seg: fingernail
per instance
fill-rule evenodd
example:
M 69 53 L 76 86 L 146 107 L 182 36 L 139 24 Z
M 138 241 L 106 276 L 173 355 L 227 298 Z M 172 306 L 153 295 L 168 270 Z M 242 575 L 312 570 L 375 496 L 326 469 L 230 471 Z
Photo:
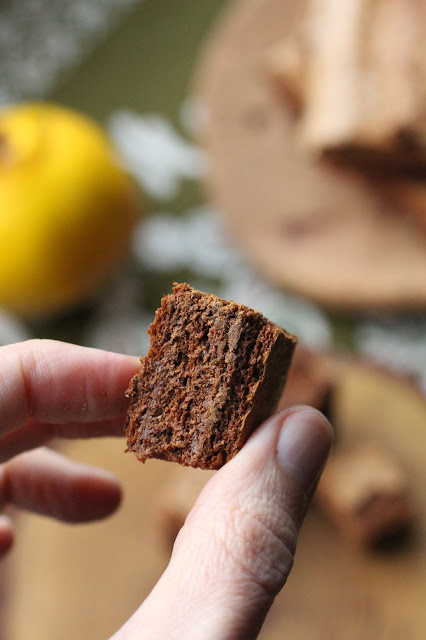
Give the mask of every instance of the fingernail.
M 278 464 L 287 472 L 303 491 L 308 492 L 318 480 L 327 459 L 333 439 L 333 434 L 331 426 L 327 419 L 318 411 L 308 407 L 290 415 L 284 420 L 282 428 L 278 438 L 277 453 Z

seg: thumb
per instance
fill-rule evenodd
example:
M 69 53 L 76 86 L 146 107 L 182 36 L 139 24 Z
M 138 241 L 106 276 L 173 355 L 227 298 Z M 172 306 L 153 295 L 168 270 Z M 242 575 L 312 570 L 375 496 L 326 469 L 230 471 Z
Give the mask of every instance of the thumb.
M 266 615 L 275 597 L 283 586 L 292 567 L 298 533 L 332 443 L 332 430 L 327 420 L 317 411 L 308 407 L 296 407 L 273 416 L 258 429 L 235 458 L 218 471 L 200 495 L 177 539 L 169 566 L 146 601 L 116 636 L 115 640 L 138 638 L 163 639 L 186 638 L 208 640 L 247 640 L 256 638 Z

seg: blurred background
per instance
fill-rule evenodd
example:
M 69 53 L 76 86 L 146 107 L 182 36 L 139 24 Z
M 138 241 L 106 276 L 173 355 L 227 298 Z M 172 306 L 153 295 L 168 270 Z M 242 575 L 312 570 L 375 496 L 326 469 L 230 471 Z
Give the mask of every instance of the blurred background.
M 345 446 L 371 435 L 379 451 L 393 454 L 416 514 L 413 539 L 389 552 L 373 552 L 339 534 L 339 521 L 318 505 L 307 524 L 288 591 L 274 605 L 261 638 L 323 638 L 424 638 L 425 558 L 426 358 L 425 123 L 424 47 L 418 77 L 411 79 L 420 107 L 405 113 L 401 131 L 391 119 L 385 134 L 373 116 L 340 138 L 327 139 L 327 125 L 315 127 L 322 107 L 337 110 L 333 122 L 344 121 L 348 95 L 337 91 L 334 105 L 312 95 L 312 86 L 335 86 L 360 63 L 345 56 L 339 38 L 328 59 L 343 61 L 340 66 L 331 64 L 321 78 L 306 53 L 306 34 L 335 10 L 327 0 L 299 3 L 296 10 L 288 0 L 180 0 L 74 0 L 4 0 L 0 5 L 0 346 L 34 337 L 51 338 L 137 355 L 147 352 L 146 330 L 162 297 L 177 280 L 253 307 L 298 336 L 304 350 L 297 363 L 302 371 L 286 401 L 311 400 L 329 413 Z M 123 453 L 124 441 L 57 444 L 73 458 L 108 467 L 122 479 L 127 497 L 118 514 L 101 524 L 70 527 L 32 515 L 16 514 L 16 545 L 1 569 L 1 639 L 105 638 L 116 630 L 150 590 L 166 564 L 170 550 L 170 521 L 180 523 L 206 478 L 156 461 L 143 466 Z M 363 11 L 374 11 L 377 32 L 392 37 L 397 19 L 404 34 L 412 28 L 415 3 L 389 2 L 389 15 L 375 2 L 365 0 Z M 378 54 L 368 62 L 369 87 L 379 88 L 391 65 Z M 355 18 L 344 10 L 334 18 L 352 37 Z M 411 61 L 408 43 L 395 53 L 395 60 Z M 408 89 L 392 78 L 395 96 Z M 362 46 L 376 37 L 370 33 L 358 36 Z M 333 556 L 333 569 L 327 572 L 323 558 Z M 369 498 L 377 493 L 373 470 Z M 179 495 L 169 488 L 183 481 Z

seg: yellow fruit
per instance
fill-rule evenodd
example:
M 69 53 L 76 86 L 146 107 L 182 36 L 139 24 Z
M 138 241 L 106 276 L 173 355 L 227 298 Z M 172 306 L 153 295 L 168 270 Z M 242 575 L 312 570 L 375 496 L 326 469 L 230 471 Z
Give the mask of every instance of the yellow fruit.
M 82 300 L 103 280 L 126 250 L 130 234 L 136 218 L 137 204 L 136 191 L 132 181 L 119 166 L 111 146 L 102 130 L 87 117 L 59 106 L 39 103 L 13 106 L 0 110 L 0 307 L 25 315 L 56 311 Z

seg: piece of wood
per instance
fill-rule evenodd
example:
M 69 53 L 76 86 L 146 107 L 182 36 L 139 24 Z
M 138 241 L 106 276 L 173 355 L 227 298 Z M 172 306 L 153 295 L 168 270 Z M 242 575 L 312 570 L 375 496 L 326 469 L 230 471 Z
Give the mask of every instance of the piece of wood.
M 273 45 L 298 30 L 306 5 L 304 1 L 245 0 L 232 5 L 214 31 L 204 50 L 194 81 L 194 91 L 205 108 L 205 125 L 198 135 L 209 156 L 209 171 L 206 182 L 209 195 L 226 218 L 230 230 L 247 255 L 268 277 L 287 290 L 305 295 L 327 306 L 342 309 L 421 309 L 426 307 L 426 235 L 410 217 L 400 215 L 399 206 L 381 192 L 374 176 L 368 177 L 348 167 L 315 160 L 301 150 L 297 140 L 297 126 L 292 107 L 277 90 L 265 68 L 265 57 Z

